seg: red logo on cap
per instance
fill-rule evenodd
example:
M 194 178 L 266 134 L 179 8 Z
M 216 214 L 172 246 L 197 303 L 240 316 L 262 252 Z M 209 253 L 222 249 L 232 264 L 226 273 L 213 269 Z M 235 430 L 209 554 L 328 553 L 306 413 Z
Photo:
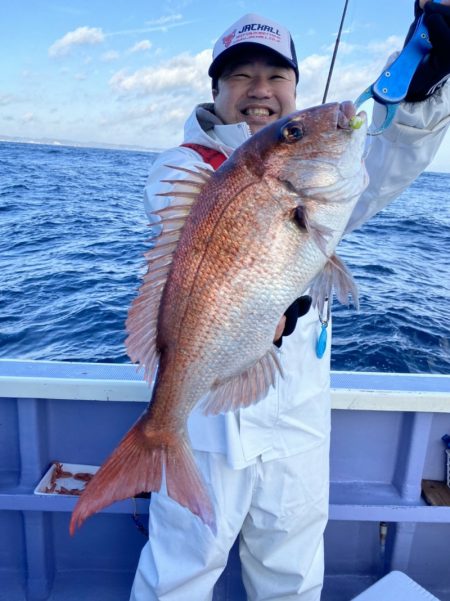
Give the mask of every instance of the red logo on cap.
M 229 35 L 222 38 L 223 43 L 226 49 L 227 48 L 228 48 L 232 41 L 235 36 L 236 30 L 233 30 L 233 32 L 229 34 Z

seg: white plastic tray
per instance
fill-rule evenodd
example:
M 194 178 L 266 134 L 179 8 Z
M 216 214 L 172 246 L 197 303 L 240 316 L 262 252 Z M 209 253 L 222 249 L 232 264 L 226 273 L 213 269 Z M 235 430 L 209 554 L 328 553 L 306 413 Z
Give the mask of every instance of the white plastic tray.
M 99 468 L 99 466 L 54 462 L 50 467 L 34 490 L 34 494 L 38 495 L 79 496 L 87 484 L 86 480 L 80 479 L 80 474 L 94 474 Z M 67 473 L 60 476 L 57 475 L 58 466 L 61 466 L 59 470 Z M 78 475 L 78 478 L 73 476 Z
M 398 571 L 392 571 L 365 591 L 351 601 L 440 601 L 434 596 L 402 572 Z

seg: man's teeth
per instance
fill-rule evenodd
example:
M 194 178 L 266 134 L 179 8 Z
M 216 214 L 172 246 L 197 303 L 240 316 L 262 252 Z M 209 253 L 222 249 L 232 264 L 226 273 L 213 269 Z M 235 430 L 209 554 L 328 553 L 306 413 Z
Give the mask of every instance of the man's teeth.
M 270 113 L 269 109 L 263 108 L 249 108 L 245 110 L 245 114 L 251 116 L 268 116 L 271 114 Z

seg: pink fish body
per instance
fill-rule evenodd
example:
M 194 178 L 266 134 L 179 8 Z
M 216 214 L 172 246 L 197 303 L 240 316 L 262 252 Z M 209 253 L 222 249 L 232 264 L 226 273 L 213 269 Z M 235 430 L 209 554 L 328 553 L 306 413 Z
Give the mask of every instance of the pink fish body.
M 127 348 L 132 360 L 145 366 L 145 377 L 150 383 L 157 369 L 150 405 L 87 486 L 74 511 L 71 522 L 71 533 L 90 515 L 117 500 L 161 488 L 164 473 L 168 495 L 200 517 L 214 531 L 215 513 L 190 449 L 186 426 L 188 415 L 201 398 L 205 413 L 214 414 L 247 406 L 263 398 L 281 370 L 273 340 L 277 325 L 286 308 L 309 288 L 315 304 L 321 306 L 333 287 L 343 302 L 355 291 L 348 273 L 334 253 L 357 200 L 368 182 L 362 159 L 367 126 L 352 128 L 353 104 L 328 104 L 300 111 L 267 126 L 239 148 L 214 175 L 206 169 L 186 174 L 181 192 L 174 183 L 172 206 L 158 212 L 162 219 L 162 232 L 154 248 L 147 252 L 148 271 L 127 318 Z

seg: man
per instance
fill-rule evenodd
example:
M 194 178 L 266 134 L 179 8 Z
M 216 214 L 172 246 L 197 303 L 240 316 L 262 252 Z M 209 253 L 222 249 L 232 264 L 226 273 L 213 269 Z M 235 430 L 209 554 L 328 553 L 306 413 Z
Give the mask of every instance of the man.
M 322 357 L 316 348 L 318 333 L 327 317 L 309 309 L 308 297 L 304 297 L 286 313 L 287 325 L 282 321 L 279 334 L 283 334 L 280 355 L 284 376 L 261 402 L 238 412 L 206 417 L 195 411 L 189 421 L 189 431 L 197 462 L 214 503 L 217 525 L 217 536 L 195 516 L 161 492 L 152 496 L 149 521 L 149 541 L 143 548 L 131 595 L 131 601 L 204 601 L 212 599 L 212 590 L 226 564 L 229 550 L 239 534 L 243 581 L 250 601 L 283 600 L 319 601 L 323 579 L 323 536 L 328 510 L 328 462 L 330 415 L 329 385 L 330 365 L 330 345 L 329 340 Z M 296 87 L 299 76 L 294 46 L 289 32 L 278 23 L 250 13 L 234 23 L 216 43 L 209 72 L 212 78 L 214 103 L 197 106 L 185 125 L 185 145 L 169 150 L 158 157 L 152 167 L 145 192 L 146 210 L 152 223 L 158 223 L 152 212 L 170 203 L 172 198 L 157 194 L 172 190 L 172 185 L 161 181 L 187 178 L 185 173 L 166 166 L 173 165 L 193 169 L 214 163 L 220 155 L 228 156 L 251 135 L 266 125 L 295 110 Z M 370 185 L 359 201 L 348 227 L 356 227 L 394 198 L 418 176 L 432 159 L 445 133 L 450 117 L 450 85 L 442 84 L 450 70 L 446 57 L 450 33 L 450 9 L 442 6 L 436 14 L 434 6 L 428 17 L 442 54 L 436 52 L 410 87 L 411 101 L 400 106 L 395 122 L 385 134 L 374 139 L 367 163 Z M 295 324 L 300 315 L 295 332 L 286 337 Z

